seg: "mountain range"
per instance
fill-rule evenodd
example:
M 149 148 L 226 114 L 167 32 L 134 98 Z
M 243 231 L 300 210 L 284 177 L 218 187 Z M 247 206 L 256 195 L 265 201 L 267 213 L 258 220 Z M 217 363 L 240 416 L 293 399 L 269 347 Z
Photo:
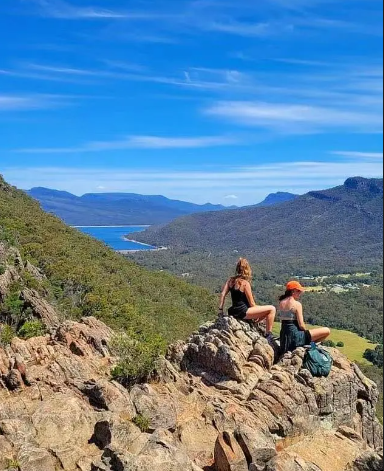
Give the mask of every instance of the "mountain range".
M 181 218 L 163 227 L 158 228 L 154 227 L 134 236 L 139 241 L 173 248 L 227 252 L 235 251 L 251 253 L 262 259 L 271 258 L 280 259 L 288 257 L 298 258 L 303 257 L 314 261 L 341 257 L 356 261 L 381 260 L 383 251 L 383 179 L 366 179 L 357 177 L 348 179 L 344 185 L 324 191 L 313 191 L 281 204 L 267 207 L 251 207 L 214 213 L 192 215 Z
M 150 196 L 126 193 L 106 193 L 86 194 L 80 197 L 67 192 L 44 188 L 34 188 L 26 192 L 39 202 L 43 209 L 58 216 L 69 225 L 99 226 L 118 225 L 154 225 L 167 223 L 180 217 L 191 214 L 220 211 L 237 208 L 233 206 L 229 208 L 221 205 L 206 204 L 202 205 L 176 200 L 169 199 L 163 196 Z M 276 193 L 270 195 L 257 206 L 270 206 L 291 200 L 298 196 L 288 193 Z
M 30 196 L 39 201 L 43 209 L 56 215 L 69 225 L 101 226 L 106 225 L 142 225 L 163 224 L 185 215 L 198 213 L 219 211 L 229 209 L 223 206 L 210 204 L 200 205 L 187 202 L 169 199 L 163 196 L 149 196 L 126 193 L 112 193 L 86 194 L 80 197 L 67 192 L 60 191 L 44 188 L 33 188 L 27 192 Z

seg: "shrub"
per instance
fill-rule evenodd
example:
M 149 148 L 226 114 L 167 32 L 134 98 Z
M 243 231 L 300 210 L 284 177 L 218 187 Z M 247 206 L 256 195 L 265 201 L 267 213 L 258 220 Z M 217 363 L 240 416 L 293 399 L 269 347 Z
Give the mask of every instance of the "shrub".
M 366 350 L 364 354 L 364 358 L 380 368 L 382 368 L 384 363 L 383 358 L 383 345 L 378 345 L 375 350 L 369 349 Z
M 4 274 L 6 270 L 5 266 L 4 265 L 0 265 L 0 276 Z
M 20 464 L 17 460 L 13 459 L 9 459 L 7 462 L 7 471 L 18 471 L 20 468 Z
M 335 342 L 331 340 L 326 340 L 328 341 L 323 342 L 323 345 L 326 347 L 334 348 L 336 347 L 336 343 Z
M 142 433 L 146 433 L 149 431 L 150 427 L 150 419 L 140 414 L 134 418 L 132 422 L 140 429 Z
M 46 329 L 44 325 L 41 321 L 37 320 L 26 321 L 25 323 L 21 328 L 18 333 L 18 335 L 22 338 L 27 340 L 32 338 L 41 336 L 45 335 L 46 331 Z
M 1 317 L 6 320 L 7 323 L 13 326 L 17 327 L 22 319 L 24 303 L 20 298 L 20 292 L 16 290 L 12 290 L 6 297 L 1 307 Z
M 113 378 L 117 380 L 127 387 L 132 386 L 133 384 L 147 380 L 156 367 L 159 359 L 160 355 L 164 353 L 166 345 L 164 339 L 157 335 L 148 336 L 138 335 L 131 332 L 131 335 L 125 334 L 116 335 L 111 342 L 111 348 L 113 352 L 119 359 L 117 365 L 113 368 L 112 373 Z
M 0 335 L 0 346 L 4 347 L 5 346 L 10 345 L 12 341 L 15 336 L 15 332 L 13 328 L 7 324 L 6 324 L 1 328 Z
M 341 341 L 339 342 L 338 342 L 336 346 L 339 348 L 343 348 L 345 347 L 345 343 Z

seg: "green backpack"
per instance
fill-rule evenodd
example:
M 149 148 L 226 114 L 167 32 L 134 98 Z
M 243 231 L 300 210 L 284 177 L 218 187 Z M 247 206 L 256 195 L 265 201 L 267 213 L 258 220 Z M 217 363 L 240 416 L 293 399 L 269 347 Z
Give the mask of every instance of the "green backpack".
M 309 370 L 313 377 L 328 377 L 332 369 L 333 363 L 333 359 L 329 353 L 323 349 L 319 348 L 316 346 L 312 346 L 307 352 L 304 359 L 303 368 Z

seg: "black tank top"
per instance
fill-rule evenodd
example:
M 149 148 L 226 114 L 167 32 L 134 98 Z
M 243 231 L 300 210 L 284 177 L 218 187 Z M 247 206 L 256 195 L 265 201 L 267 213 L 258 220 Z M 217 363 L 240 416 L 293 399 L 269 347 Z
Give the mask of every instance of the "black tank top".
M 250 307 L 248 299 L 246 293 L 241 291 L 240 289 L 237 289 L 233 286 L 230 290 L 232 298 L 232 303 L 234 308 L 246 305 L 248 308 Z

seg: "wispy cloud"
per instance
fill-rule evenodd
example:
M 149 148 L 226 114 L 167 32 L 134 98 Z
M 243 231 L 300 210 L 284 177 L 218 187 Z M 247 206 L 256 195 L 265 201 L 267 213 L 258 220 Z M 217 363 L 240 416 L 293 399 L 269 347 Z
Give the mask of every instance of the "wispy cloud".
M 338 156 L 355 159 L 359 159 L 376 160 L 376 159 L 383 160 L 384 156 L 383 152 L 370 152 L 348 151 L 334 151 L 330 154 Z
M 235 138 L 224 136 L 185 137 L 170 137 L 148 136 L 129 136 L 120 140 L 108 141 L 97 141 L 86 143 L 82 145 L 74 147 L 50 148 L 41 148 L 19 149 L 14 152 L 28 154 L 71 154 L 129 150 L 130 149 L 192 149 L 207 148 L 227 146 L 231 146 L 240 144 L 239 140 Z
M 93 7 L 81 7 L 62 0 L 30 0 L 38 6 L 41 15 L 57 19 L 80 20 L 104 20 L 139 19 L 143 20 L 144 19 L 153 18 L 153 15 L 143 12 L 129 12 Z
M 363 111 L 306 105 L 302 105 L 283 103 L 249 102 L 223 101 L 215 104 L 205 110 L 207 114 L 224 119 L 237 124 L 268 129 L 284 133 L 297 133 L 320 132 L 338 130 L 343 130 L 378 133 L 382 130 L 383 115 L 375 112 L 371 113 Z
M 231 20 L 233 21 L 222 22 L 218 22 L 214 21 L 210 23 L 202 24 L 202 28 L 210 31 L 242 36 L 247 37 L 263 37 L 272 34 L 277 31 L 276 30 L 271 23 L 249 23 L 238 21 Z
M 67 105 L 70 101 L 70 97 L 57 95 L 0 95 L 0 112 L 11 111 L 25 111 L 41 109 L 55 108 Z
M 203 203 L 209 200 L 213 202 L 228 202 L 227 196 L 237 196 L 239 204 L 251 204 L 260 200 L 269 193 L 276 190 L 298 193 L 339 185 L 350 176 L 381 177 L 383 173 L 382 162 L 366 162 L 364 159 L 360 161 L 310 162 L 299 161 L 286 163 L 272 163 L 245 168 L 240 166 L 223 168 L 210 171 L 183 171 L 158 169 L 146 170 L 99 168 L 32 167 L 19 167 L 5 168 L 0 165 L 0 170 L 10 182 L 22 188 L 29 188 L 36 185 L 56 188 L 69 191 L 76 194 L 105 190 L 117 192 L 134 192 L 149 194 L 160 193 L 170 197 L 192 200 Z

